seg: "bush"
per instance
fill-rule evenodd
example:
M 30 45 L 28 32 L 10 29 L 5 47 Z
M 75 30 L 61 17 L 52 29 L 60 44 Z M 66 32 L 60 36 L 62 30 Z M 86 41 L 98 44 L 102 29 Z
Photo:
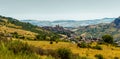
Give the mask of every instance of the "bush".
M 12 32 L 14 33 L 11 33 L 14 38 L 18 38 L 19 36 L 17 32 Z
M 82 48 L 86 48 L 87 46 L 88 45 L 84 42 L 80 43 L 82 44 L 78 43 L 78 46 Z
M 119 59 L 119 57 L 114 57 L 114 59 Z
M 93 47 L 93 49 L 102 50 L 102 47 L 98 45 L 97 45 Z
M 39 40 L 46 40 L 47 35 L 45 34 L 38 34 L 40 35 L 36 35 L 36 39 Z
M 50 44 L 53 44 L 53 41 L 50 41 Z
M 95 57 L 98 59 L 105 59 L 102 57 L 104 56 L 100 54 L 96 54 Z
M 112 44 L 113 42 L 113 37 L 110 35 L 105 35 L 103 36 L 102 37 L 102 38 L 105 43 L 109 43 Z
M 54 41 L 57 43 L 58 43 L 58 40 Z
M 71 59 L 72 53 L 70 49 L 63 48 L 59 48 L 57 51 L 57 52 L 61 59 Z
M 77 46 L 81 48 L 91 48 L 90 44 L 88 44 L 84 42 L 80 43 L 78 43 Z

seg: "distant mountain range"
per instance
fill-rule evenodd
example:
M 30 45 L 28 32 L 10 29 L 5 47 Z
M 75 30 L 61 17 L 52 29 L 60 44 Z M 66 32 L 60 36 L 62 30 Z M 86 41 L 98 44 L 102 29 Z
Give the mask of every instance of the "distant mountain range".
M 110 23 L 116 19 L 114 18 L 104 18 L 102 19 L 88 20 L 74 21 L 76 20 L 64 20 L 50 21 L 45 21 L 31 20 L 20 20 L 23 22 L 28 22 L 35 25 L 42 26 L 52 26 L 59 25 L 65 27 L 77 27 L 82 26 L 93 25 L 101 23 Z

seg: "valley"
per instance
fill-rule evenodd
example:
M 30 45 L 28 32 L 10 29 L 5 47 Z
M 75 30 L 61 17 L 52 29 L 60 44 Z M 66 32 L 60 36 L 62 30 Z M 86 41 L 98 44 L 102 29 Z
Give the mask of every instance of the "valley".
M 107 59 L 111 59 L 120 58 L 120 54 L 119 39 L 119 23 L 120 18 L 116 18 L 115 20 L 110 23 L 102 23 L 91 25 L 75 27 L 64 27 L 59 25 L 53 26 L 40 26 L 34 25 L 30 23 L 26 22 L 22 22 L 16 19 L 10 17 L 0 16 L 0 54 L 0 58 L 8 59 L 7 58 L 8 55 L 10 58 L 11 59 L 16 59 L 14 58 L 21 59 L 42 59 L 100 59 L 98 58 Z M 8 53 L 5 53 L 6 52 Z M 6 56 L 3 56 L 4 55 Z
M 0 0 L 0 59 L 120 59 L 120 8 L 120 0 Z

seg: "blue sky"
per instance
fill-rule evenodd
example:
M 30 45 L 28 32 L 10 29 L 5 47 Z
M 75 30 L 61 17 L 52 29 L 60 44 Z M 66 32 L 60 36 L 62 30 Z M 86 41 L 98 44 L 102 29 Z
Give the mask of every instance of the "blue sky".
M 24 19 L 28 19 L 43 20 L 68 20 L 66 19 L 73 20 L 86 20 L 99 18 L 112 17 L 116 17 L 120 16 L 120 0 L 0 0 L 0 15 L 8 16 L 11 17 L 22 20 Z

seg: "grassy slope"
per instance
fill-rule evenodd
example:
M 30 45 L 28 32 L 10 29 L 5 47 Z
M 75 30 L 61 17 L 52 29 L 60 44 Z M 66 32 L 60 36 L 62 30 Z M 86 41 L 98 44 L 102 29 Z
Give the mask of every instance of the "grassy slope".
M 9 33 L 17 32 L 18 34 L 23 35 L 26 37 L 33 38 L 35 38 L 35 35 L 37 35 L 37 33 L 32 32 L 24 30 L 14 28 L 10 28 L 5 26 L 0 26 L 0 32 L 4 32 Z
M 34 39 L 37 34 L 42 34 L 46 33 L 48 33 L 46 34 L 51 36 L 55 34 L 51 32 L 43 29 L 41 28 L 28 23 L 19 22 L 18 20 L 12 18 L 0 16 L 0 33 L 3 32 L 1 33 L 7 34 L 11 33 L 16 32 L 20 35 L 22 35 L 26 37 L 33 38 Z M 15 55 L 14 53 L 10 51 L 6 51 L 5 49 L 1 50 L 0 51 L 0 59 L 9 59 L 7 58 L 12 59 L 35 59 L 37 58 L 33 56 L 35 55 L 31 56 L 33 55 L 20 55 L 22 54 L 18 55 Z M 48 58 L 48 59 L 51 57 L 47 56 L 42 56 L 43 58 L 42 59 Z M 15 39 L 16 40 L 14 37 L 13 40 Z
M 18 34 L 24 35 L 28 34 L 26 35 L 31 37 L 29 38 L 33 37 L 32 38 L 37 34 L 41 35 L 42 36 L 44 34 L 46 34 L 47 37 L 53 36 L 53 35 L 57 36 L 58 35 L 54 33 L 46 30 L 40 27 L 33 25 L 29 23 L 20 22 L 19 20 L 12 18 L 8 17 L 0 16 L 0 28 L 1 28 L 0 32 L 3 31 L 1 32 L 5 31 L 10 32 L 16 32 L 14 31 L 18 32 Z M 26 36 L 25 35 L 25 37 L 26 37 Z
M 70 48 L 71 49 L 73 53 L 77 53 L 82 56 L 88 56 L 90 58 L 95 59 L 94 55 L 98 54 L 102 54 L 106 59 L 112 59 L 117 56 L 118 57 L 120 58 L 120 48 L 116 47 L 118 48 L 111 46 L 101 45 L 103 49 L 104 50 L 99 50 L 84 48 L 78 48 L 76 44 L 74 44 L 66 42 L 60 42 L 56 44 L 54 41 L 54 44 L 49 44 L 49 42 L 47 41 L 27 41 L 28 43 L 35 46 L 44 48 L 45 49 L 55 49 L 63 47 L 64 48 Z M 93 45 L 95 45 L 94 43 Z

